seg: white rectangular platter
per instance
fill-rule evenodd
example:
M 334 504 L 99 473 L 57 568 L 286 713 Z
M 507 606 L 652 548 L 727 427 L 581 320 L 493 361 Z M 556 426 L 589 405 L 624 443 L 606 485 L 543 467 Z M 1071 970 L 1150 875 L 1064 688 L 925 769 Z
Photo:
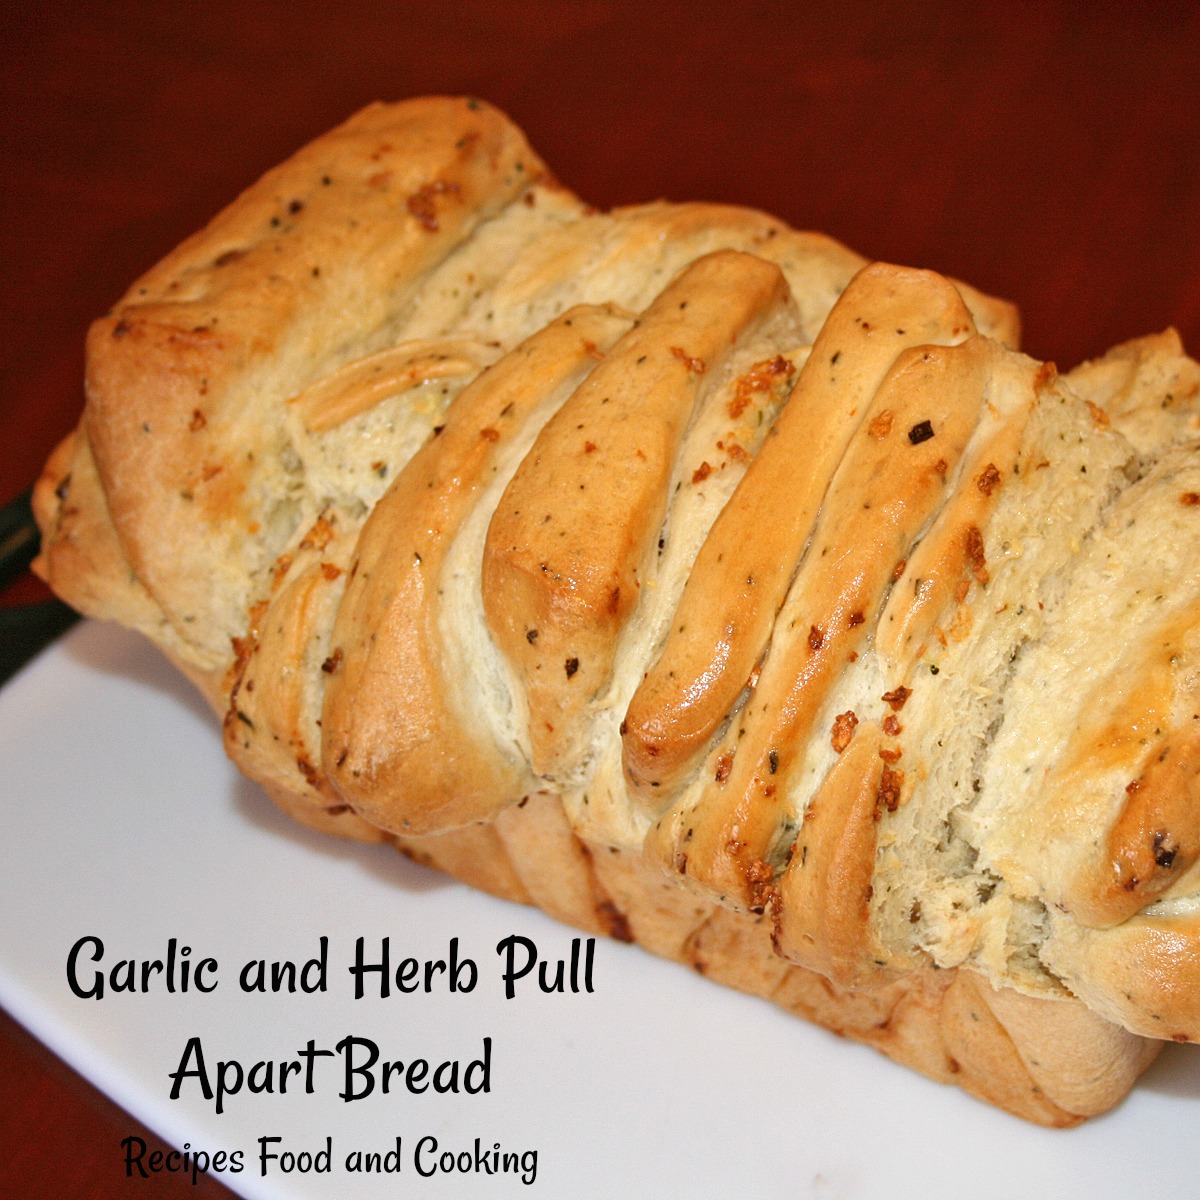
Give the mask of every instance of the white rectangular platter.
M 496 1197 L 531 1194 L 573 1200 L 619 1196 L 932 1200 L 946 1198 L 1190 1196 L 1198 1193 L 1192 1150 L 1200 1137 L 1200 1051 L 1171 1046 L 1118 1111 L 1068 1133 L 1034 1128 L 776 1010 L 630 947 L 598 941 L 588 991 L 543 994 L 532 971 L 506 1000 L 497 945 L 512 934 L 531 940 L 543 960 L 569 959 L 575 933 L 532 911 L 477 894 L 382 848 L 346 844 L 306 832 L 283 817 L 225 760 L 215 719 L 157 654 L 133 635 L 86 622 L 0 691 L 0 753 L 4 816 L 0 885 L 0 1003 L 89 1079 L 177 1148 L 240 1156 L 241 1171 L 217 1176 L 246 1197 Z M 347 1036 L 374 1042 L 384 1060 L 440 1062 L 480 1060 L 486 1037 L 491 1045 L 487 1092 L 413 1092 L 394 1074 L 388 1093 L 343 1100 L 345 1055 L 314 1056 L 311 1093 L 294 1067 L 280 1095 L 278 1069 L 308 1047 L 331 1051 Z M 430 992 L 353 995 L 356 939 L 373 959 L 387 936 L 393 962 L 445 960 L 452 938 L 478 968 L 475 988 L 455 991 L 436 973 Z M 216 989 L 170 991 L 152 970 L 146 992 L 113 991 L 109 971 L 122 960 L 164 960 L 173 937 L 179 962 L 215 959 L 202 978 Z M 245 962 L 313 959 L 324 936 L 328 945 L 324 991 L 264 994 L 238 986 Z M 198 1039 L 210 1083 L 220 1064 L 274 1062 L 273 1090 L 227 1094 L 221 1114 L 203 1092 L 190 1039 Z M 75 984 L 91 991 L 98 969 L 107 979 L 104 999 L 76 997 L 66 968 L 71 949 L 82 938 L 100 939 L 78 952 Z M 288 1158 L 329 1148 L 329 1171 L 284 1171 Z M 363 1173 L 347 1169 L 359 1150 L 398 1170 Z M 123 1152 L 115 1146 L 110 1170 L 125 1174 Z

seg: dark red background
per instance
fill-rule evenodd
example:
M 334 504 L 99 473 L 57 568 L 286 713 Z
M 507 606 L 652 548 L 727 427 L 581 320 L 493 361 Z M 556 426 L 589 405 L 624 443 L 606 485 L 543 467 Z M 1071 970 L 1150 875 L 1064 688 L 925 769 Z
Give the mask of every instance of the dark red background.
M 0 19 L 0 504 L 20 491 L 79 412 L 84 328 L 129 282 L 267 167 L 368 101 L 436 91 L 479 94 L 509 111 L 564 182 L 599 206 L 657 198 L 726 200 L 766 208 L 798 226 L 825 230 L 869 256 L 936 268 L 1019 302 L 1028 351 L 1068 367 L 1118 341 L 1173 324 L 1200 353 L 1200 12 L 1194 4 L 1038 3 L 965 6 L 861 1 L 845 5 L 578 0 L 568 3 L 475 0 L 446 4 L 218 0 L 148 3 L 8 5 Z M 218 1195 L 175 1178 L 131 1185 L 119 1174 L 117 1141 L 137 1127 L 0 1015 L 0 1194 L 22 1196 Z M 25 580 L 0 599 L 11 604 L 40 594 Z

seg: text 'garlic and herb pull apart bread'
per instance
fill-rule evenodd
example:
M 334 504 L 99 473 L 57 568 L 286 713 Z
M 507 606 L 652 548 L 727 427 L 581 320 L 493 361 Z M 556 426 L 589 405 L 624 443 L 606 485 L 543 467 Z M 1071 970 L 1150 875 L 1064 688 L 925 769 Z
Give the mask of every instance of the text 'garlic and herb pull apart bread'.
M 661 203 L 597 213 L 555 183 L 516 127 L 476 100 L 437 98 L 370 107 L 275 169 L 139 281 L 89 335 L 86 414 L 39 481 L 43 575 L 74 606 L 143 630 L 195 681 L 224 720 L 226 747 L 240 768 L 304 823 L 354 838 L 384 840 L 479 887 L 693 965 L 1037 1122 L 1066 1126 L 1116 1104 L 1165 1040 L 1200 1039 L 1200 371 L 1169 333 L 1128 344 L 1064 377 L 1017 352 L 1012 308 L 929 272 L 868 263 L 834 242 L 738 207 Z

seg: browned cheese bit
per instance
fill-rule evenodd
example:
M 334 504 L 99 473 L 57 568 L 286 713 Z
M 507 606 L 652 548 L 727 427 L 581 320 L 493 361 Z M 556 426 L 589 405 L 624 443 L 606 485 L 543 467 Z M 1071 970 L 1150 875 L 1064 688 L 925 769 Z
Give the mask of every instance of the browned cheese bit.
M 607 309 L 577 308 L 564 315 L 492 366 L 461 393 L 448 411 L 442 430 L 414 456 L 370 515 L 360 536 L 357 559 L 333 629 L 332 649 L 343 653 L 338 669 L 328 676 L 322 717 L 324 767 L 342 798 L 372 821 L 393 832 L 430 833 L 489 817 L 527 792 L 531 780 L 515 754 L 500 747 L 471 706 L 470 681 L 446 678 L 438 619 L 443 564 L 455 535 L 498 468 L 497 458 L 534 412 L 577 385 L 630 323 Z
M 830 481 L 883 378 L 903 350 L 916 345 L 958 343 L 975 331 L 970 315 L 954 286 L 934 273 L 875 263 L 856 274 L 825 322 L 791 396 L 736 491 L 713 526 L 697 558 L 662 653 L 634 695 L 625 718 L 623 753 L 630 792 L 655 814 L 694 770 L 716 731 L 732 709 L 763 652 Z
M 695 833 L 687 848 L 687 873 L 741 903 L 751 905 L 763 863 L 775 854 L 790 769 L 817 733 L 815 724 L 836 681 L 875 627 L 879 609 L 916 537 L 945 500 L 951 474 L 977 423 L 982 405 L 989 343 L 978 336 L 957 347 L 916 347 L 903 352 L 882 384 L 831 483 L 813 538 L 775 625 L 771 646 L 756 686 L 729 731 L 710 756 L 707 778 L 693 810 L 669 814 L 651 834 L 651 843 L 670 862 L 675 829 L 684 818 Z M 928 422 L 933 435 L 921 432 Z
M 538 774 L 554 778 L 577 764 L 582 753 L 589 704 L 609 679 L 618 635 L 639 598 L 641 566 L 659 534 L 678 448 L 704 381 L 715 375 L 734 347 L 789 302 L 787 284 L 777 267 L 741 252 L 721 251 L 695 261 L 664 290 L 603 363 L 546 426 L 507 489 L 493 519 L 486 543 L 483 580 L 486 615 L 496 642 L 516 672 L 527 699 L 533 767 Z

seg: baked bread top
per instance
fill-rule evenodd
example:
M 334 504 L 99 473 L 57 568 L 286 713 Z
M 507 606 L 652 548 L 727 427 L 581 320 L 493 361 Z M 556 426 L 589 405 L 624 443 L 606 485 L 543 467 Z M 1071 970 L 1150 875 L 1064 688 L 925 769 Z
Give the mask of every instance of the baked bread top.
M 1200 462 L 1196 448 L 1199 372 L 1170 333 L 1132 343 L 1065 376 L 1018 353 L 1014 309 L 933 273 L 867 262 L 833 241 L 744 208 L 660 203 L 596 213 L 556 183 L 512 123 L 477 100 L 439 98 L 370 107 L 275 169 L 136 284 L 88 336 L 87 411 L 36 489 L 46 577 L 77 608 L 143 629 L 193 677 L 225 721 L 226 747 L 240 766 L 301 820 L 351 837 L 429 836 L 491 818 L 535 791 L 558 792 L 574 828 L 591 843 L 640 850 L 689 887 L 773 921 L 777 953 L 849 987 L 873 987 L 932 959 L 1036 996 L 1077 997 L 1108 1019 L 1153 1038 L 1200 1037 L 1196 911 L 1200 849 Z

